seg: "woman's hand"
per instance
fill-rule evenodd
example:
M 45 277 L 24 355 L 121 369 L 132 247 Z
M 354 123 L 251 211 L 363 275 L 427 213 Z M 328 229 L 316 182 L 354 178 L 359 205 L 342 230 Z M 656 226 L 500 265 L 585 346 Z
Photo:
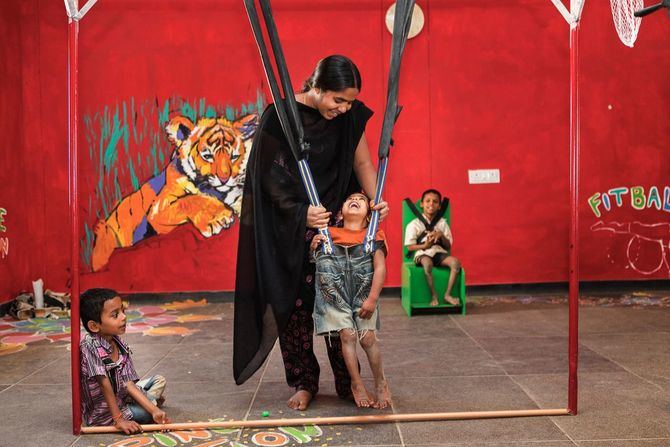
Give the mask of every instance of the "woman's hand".
M 310 245 L 310 251 L 314 252 L 317 248 L 326 238 L 323 234 L 318 234 L 313 237 L 313 238 Z
M 308 228 L 326 228 L 330 220 L 331 213 L 327 211 L 323 206 L 316 207 L 309 205 L 307 213 L 307 222 L 306 224 Z
M 374 206 L 373 201 L 370 201 L 370 205 L 372 210 L 374 210 L 379 211 L 380 215 L 380 222 L 384 220 L 387 216 L 389 212 L 389 209 L 388 204 L 386 201 L 382 201 L 378 204 Z

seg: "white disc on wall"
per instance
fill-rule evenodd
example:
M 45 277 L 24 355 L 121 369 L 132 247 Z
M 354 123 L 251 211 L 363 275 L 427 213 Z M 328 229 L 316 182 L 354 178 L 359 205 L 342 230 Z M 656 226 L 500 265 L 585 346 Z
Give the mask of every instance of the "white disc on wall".
M 408 39 L 412 38 L 419 34 L 423 28 L 424 24 L 424 15 L 421 7 L 416 3 L 413 9 Z M 397 3 L 393 3 L 387 11 L 385 18 L 386 27 L 390 33 L 393 33 L 394 19 L 396 4 Z

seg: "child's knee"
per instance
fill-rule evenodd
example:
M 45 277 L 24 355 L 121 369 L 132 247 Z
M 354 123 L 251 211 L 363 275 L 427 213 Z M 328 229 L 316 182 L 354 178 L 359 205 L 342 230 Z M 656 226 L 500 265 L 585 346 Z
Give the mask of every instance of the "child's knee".
M 153 379 L 153 383 L 151 387 L 153 389 L 161 390 L 161 391 L 165 388 L 166 384 L 166 378 L 161 375 L 155 375 Z
M 364 349 L 367 349 L 373 346 L 377 341 L 376 335 L 374 330 L 367 330 L 362 332 L 360 336 L 359 341 L 361 345 Z
M 451 257 L 446 258 L 444 263 L 442 264 L 448 266 L 449 268 L 455 272 L 458 272 L 461 268 L 461 263 L 457 258 L 453 257 L 449 256 Z
M 340 339 L 343 344 L 345 343 L 350 344 L 355 344 L 357 340 L 357 334 L 355 329 L 351 328 L 347 328 L 339 330 Z
M 423 256 L 420 261 L 425 273 L 428 274 L 432 274 L 433 262 L 431 258 L 427 256 Z

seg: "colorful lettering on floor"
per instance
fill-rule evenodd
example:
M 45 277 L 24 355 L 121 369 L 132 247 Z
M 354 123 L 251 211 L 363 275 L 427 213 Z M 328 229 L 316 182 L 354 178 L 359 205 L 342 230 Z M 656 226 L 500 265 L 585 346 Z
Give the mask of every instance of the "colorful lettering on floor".
M 160 433 L 152 433 L 139 436 L 127 437 L 107 446 L 109 447 L 142 447 L 146 446 L 167 447 L 173 447 L 187 445 L 191 447 L 273 447 L 290 445 L 306 444 L 312 441 L 322 442 L 323 431 L 320 427 L 313 425 L 294 427 L 279 427 L 275 429 L 256 429 L 252 432 L 246 434 L 239 429 L 219 429 L 180 431 Z M 214 419 L 209 422 L 224 422 L 224 419 Z M 334 438 L 330 435 L 325 441 L 329 441 Z M 339 431 L 336 435 L 340 435 Z

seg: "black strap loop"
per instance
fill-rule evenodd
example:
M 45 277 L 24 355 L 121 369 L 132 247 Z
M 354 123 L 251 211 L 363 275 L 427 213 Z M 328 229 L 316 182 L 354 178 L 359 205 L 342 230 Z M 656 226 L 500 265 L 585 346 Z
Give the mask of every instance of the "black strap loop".
M 411 212 L 424 224 L 425 228 L 424 232 L 417 238 L 417 243 L 421 243 L 425 238 L 428 232 L 432 231 L 439 221 L 444 215 L 449 205 L 449 198 L 443 198 L 439 210 L 429 223 L 422 212 L 418 210 L 413 201 L 409 198 L 405 198 L 404 201 L 408 206 Z

